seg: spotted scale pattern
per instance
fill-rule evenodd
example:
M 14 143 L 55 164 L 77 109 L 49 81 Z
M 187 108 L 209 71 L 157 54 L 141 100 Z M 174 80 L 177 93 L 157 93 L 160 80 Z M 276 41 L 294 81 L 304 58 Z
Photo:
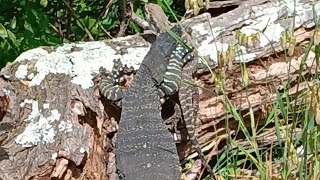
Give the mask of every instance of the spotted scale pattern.
M 154 180 L 171 180 L 180 179 L 181 173 L 179 169 L 179 159 L 176 150 L 176 146 L 172 136 L 166 127 L 161 117 L 161 106 L 159 92 L 157 88 L 164 80 L 172 92 L 177 92 L 176 87 L 169 84 L 176 84 L 176 82 L 167 78 L 166 74 L 167 68 L 175 67 L 174 63 L 178 63 L 189 60 L 186 55 L 188 52 L 182 49 L 174 39 L 167 34 L 161 34 L 153 44 L 143 61 L 130 87 L 125 93 L 122 99 L 122 109 L 116 143 L 116 162 L 120 179 L 133 180 L 139 179 Z M 110 79 L 104 78 L 105 80 L 100 88 L 105 96 L 110 99 L 117 99 L 120 97 L 113 88 L 115 83 L 111 75 Z M 171 30 L 181 37 L 182 33 L 180 27 L 175 27 Z M 169 61 L 165 59 L 173 54 Z M 109 83 L 113 84 L 113 86 L 108 84 Z
M 183 48 L 182 45 L 179 44 L 176 49 L 172 54 L 170 57 L 166 72 L 164 76 L 164 80 L 163 81 L 159 87 L 159 93 L 160 97 L 171 95 L 176 92 L 178 88 L 181 81 L 181 73 L 182 69 L 185 64 L 193 59 L 193 53 L 189 53 L 186 57 L 181 56 L 187 53 L 187 49 Z
M 100 90 L 104 97 L 106 97 L 108 100 L 115 101 L 122 99 L 124 95 L 117 83 L 118 83 L 122 80 L 120 76 L 120 72 L 123 71 L 123 66 L 120 60 L 121 59 L 118 59 L 114 60 L 114 65 L 111 74 L 107 73 L 105 68 L 101 67 L 100 66 L 99 72 L 100 70 L 101 79 L 99 85 Z

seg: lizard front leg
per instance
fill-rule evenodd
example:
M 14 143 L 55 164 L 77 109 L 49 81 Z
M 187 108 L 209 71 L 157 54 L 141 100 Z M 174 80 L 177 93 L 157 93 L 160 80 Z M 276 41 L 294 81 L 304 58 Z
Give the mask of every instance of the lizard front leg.
M 189 62 L 193 58 L 193 54 L 191 53 L 188 54 L 188 50 L 180 45 L 178 45 L 176 49 L 172 54 L 170 57 L 166 73 L 165 73 L 163 82 L 160 85 L 158 89 L 159 93 L 159 96 L 163 98 L 170 95 L 174 94 L 179 89 L 178 85 L 181 80 L 181 71 L 184 65 Z M 174 139 L 177 143 L 181 140 L 181 136 L 179 131 L 177 129 L 177 124 L 179 121 L 181 117 L 181 113 L 177 113 L 180 112 L 180 108 L 178 104 L 174 104 L 175 114 L 171 117 L 165 120 L 165 122 L 171 124 L 170 130 L 173 131 Z
M 107 73 L 106 69 L 102 67 L 100 67 L 99 72 L 100 70 L 101 79 L 99 85 L 99 89 L 105 98 L 113 102 L 119 101 L 120 100 L 124 97 L 124 93 L 122 91 L 119 87 L 119 84 L 124 81 L 123 76 L 123 74 L 127 73 L 127 71 L 130 71 L 129 68 L 123 66 L 123 65 L 119 59 L 115 60 L 114 59 L 114 64 L 111 73 Z M 126 180 L 125 175 L 118 169 L 117 168 L 116 173 L 118 176 L 119 180 Z M 121 103 L 116 105 L 121 106 Z
M 101 80 L 99 84 L 99 88 L 104 97 L 112 101 L 117 101 L 123 98 L 124 95 L 118 84 L 122 82 L 120 81 L 123 81 L 123 76 L 122 78 L 121 73 L 124 69 L 123 70 L 123 66 L 120 60 L 114 60 L 114 65 L 111 73 L 107 73 L 105 68 L 101 67 L 100 68 Z
M 182 118 L 181 108 L 177 102 L 179 100 L 173 100 L 171 97 L 165 101 L 162 105 L 162 118 L 163 118 L 167 128 L 168 128 L 173 135 L 173 137 L 176 143 L 180 143 L 181 141 L 181 134 L 179 129 L 178 131 L 178 124 Z
M 179 86 L 179 96 L 180 108 L 176 103 L 174 107 L 175 111 L 175 115 L 174 115 L 165 121 L 170 121 L 174 125 L 171 128 L 175 130 L 175 134 L 179 132 L 177 129 L 177 124 L 181 117 L 187 129 L 188 135 L 191 142 L 192 146 L 198 154 L 201 160 L 203 165 L 206 169 L 209 174 L 210 172 L 211 179 L 214 179 L 214 175 L 212 169 L 207 163 L 203 152 L 202 151 L 198 141 L 195 135 L 195 124 L 197 116 L 197 113 L 199 109 L 199 93 L 197 87 L 194 85 L 186 83 L 181 83 Z M 171 63 L 169 63 L 167 72 L 164 78 L 164 86 L 159 90 L 162 91 L 162 96 L 171 94 L 175 92 L 174 90 L 178 89 L 177 81 L 173 81 L 172 79 L 177 79 L 181 80 L 181 78 L 188 81 L 192 81 L 192 73 L 196 70 L 197 64 L 197 60 L 192 60 L 193 56 L 189 56 L 191 57 L 184 57 L 188 59 L 182 62 L 186 63 L 182 66 L 175 63 L 174 57 Z M 179 77 L 176 76 L 179 75 Z
M 188 50 L 180 45 L 178 45 L 175 51 L 171 54 L 167 68 L 167 70 L 164 76 L 163 82 L 160 85 L 158 89 L 160 98 L 161 97 L 163 97 L 171 95 L 178 91 L 179 85 L 178 85 L 181 80 L 181 72 L 184 65 L 188 62 L 193 59 L 193 53 L 188 52 Z

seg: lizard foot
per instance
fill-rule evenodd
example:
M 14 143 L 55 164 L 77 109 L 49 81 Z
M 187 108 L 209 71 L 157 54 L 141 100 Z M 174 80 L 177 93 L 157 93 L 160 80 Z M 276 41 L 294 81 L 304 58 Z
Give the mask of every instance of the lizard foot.
M 124 67 L 120 60 L 121 59 L 118 59 L 114 60 L 114 65 L 110 74 L 106 69 L 102 67 L 101 66 L 99 70 L 101 75 L 101 80 L 99 84 L 99 88 L 102 94 L 109 100 L 113 101 L 117 101 L 123 98 L 123 93 L 121 89 L 119 87 L 120 84 L 125 83 L 125 78 L 123 77 L 126 72 L 127 74 L 130 70 L 131 69 L 126 66 Z

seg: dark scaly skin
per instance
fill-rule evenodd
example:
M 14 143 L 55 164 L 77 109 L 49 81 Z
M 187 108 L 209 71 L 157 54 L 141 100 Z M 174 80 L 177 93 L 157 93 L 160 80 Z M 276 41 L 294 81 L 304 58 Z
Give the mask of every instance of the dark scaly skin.
M 121 177 L 127 180 L 144 179 L 150 180 L 157 179 L 161 180 L 170 179 L 180 179 L 181 174 L 179 168 L 179 159 L 176 150 L 176 146 L 172 136 L 164 124 L 160 114 L 161 110 L 160 96 L 156 85 L 161 85 L 168 66 L 169 61 L 165 60 L 168 55 L 172 54 L 178 43 L 171 37 L 167 34 L 162 34 L 157 39 L 152 46 L 150 50 L 140 66 L 130 88 L 126 91 L 122 101 L 122 112 L 117 135 L 116 150 L 116 161 Z M 179 37 L 182 33 L 177 27 L 175 30 Z M 102 86 L 101 89 L 109 89 Z M 105 90 L 102 94 L 108 94 Z
M 118 131 L 116 148 L 117 168 L 125 174 L 126 180 L 147 179 L 179 179 L 180 175 L 179 166 L 179 159 L 177 155 L 176 146 L 171 134 L 165 126 L 160 115 L 160 111 L 161 105 L 159 101 L 159 96 L 156 88 L 149 85 L 153 83 L 153 79 L 142 76 L 137 73 L 133 82 L 122 101 L 122 113 Z M 139 73 L 149 73 L 147 68 L 140 68 Z

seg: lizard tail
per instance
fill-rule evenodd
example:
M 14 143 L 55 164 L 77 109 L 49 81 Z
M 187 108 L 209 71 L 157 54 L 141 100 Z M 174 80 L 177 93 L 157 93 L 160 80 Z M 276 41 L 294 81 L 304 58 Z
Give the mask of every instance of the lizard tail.
M 206 161 L 204 153 L 202 151 L 198 141 L 195 135 L 195 124 L 197 116 L 197 112 L 199 107 L 198 104 L 198 92 L 196 88 L 194 87 L 184 85 L 180 87 L 181 94 L 180 103 L 184 121 L 186 126 L 189 138 L 191 142 L 192 147 L 195 148 L 196 151 L 203 165 L 206 169 L 207 171 L 210 175 L 211 179 L 214 179 L 214 175 L 212 169 Z

